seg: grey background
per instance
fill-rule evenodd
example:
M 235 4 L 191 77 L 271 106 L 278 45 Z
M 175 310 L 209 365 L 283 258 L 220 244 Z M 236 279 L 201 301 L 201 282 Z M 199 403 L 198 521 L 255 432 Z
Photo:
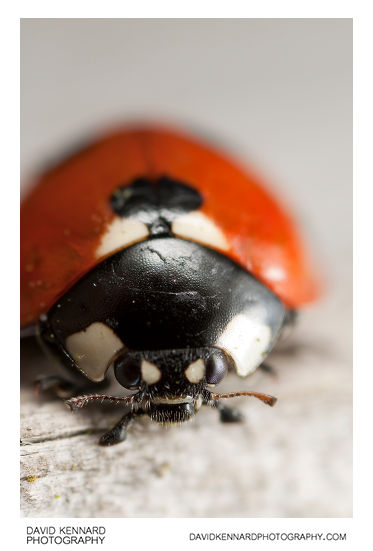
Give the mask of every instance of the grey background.
M 195 132 L 225 147 L 268 179 L 273 189 L 289 206 L 302 229 L 325 281 L 323 299 L 304 312 L 294 333 L 271 359 L 278 372 L 277 381 L 256 374 L 250 381 L 228 380 L 229 388 L 256 388 L 279 396 L 279 402 L 273 410 L 251 402 L 239 402 L 249 419 L 243 427 L 221 427 L 212 412 L 201 412 L 193 424 L 167 431 L 144 422 L 124 445 L 107 452 L 95 446 L 95 437 L 86 432 L 99 421 L 87 415 L 68 416 L 50 397 L 37 402 L 30 389 L 29 378 L 24 375 L 22 421 L 26 453 L 30 445 L 39 446 L 35 463 L 27 452 L 23 457 L 22 506 L 25 514 L 33 516 L 351 516 L 351 354 L 352 324 L 351 305 L 352 261 L 352 21 L 347 19 L 207 20 L 32 20 L 21 22 L 21 136 L 23 188 L 28 186 L 34 173 L 93 132 L 127 120 L 161 120 Z M 70 440 L 62 450 L 52 447 L 49 432 L 70 430 L 76 422 L 84 433 L 71 435 L 81 466 L 66 478 L 62 460 L 71 448 Z M 115 479 L 115 488 L 108 498 L 103 489 Z M 155 465 L 169 465 L 161 477 Z M 91 499 L 81 494 L 92 483 Z M 45 425 L 52 414 L 56 420 L 52 428 Z M 24 363 L 31 366 L 31 353 L 26 353 Z M 31 484 L 27 477 L 36 475 L 37 479 Z M 124 488 L 129 499 L 121 499 Z

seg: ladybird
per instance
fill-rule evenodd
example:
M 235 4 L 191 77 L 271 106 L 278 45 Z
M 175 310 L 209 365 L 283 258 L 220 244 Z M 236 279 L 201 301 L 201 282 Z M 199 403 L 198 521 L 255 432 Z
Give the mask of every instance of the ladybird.
M 66 403 L 73 410 L 94 401 L 111 401 L 124 406 L 124 415 L 118 423 L 100 438 L 101 445 L 112 445 L 124 440 L 128 424 L 139 415 L 146 415 L 160 423 L 178 423 L 191 419 L 202 405 L 215 406 L 224 422 L 240 421 L 242 417 L 238 411 L 223 405 L 222 399 L 238 396 L 253 396 L 272 406 L 276 398 L 252 390 L 220 394 L 213 389 L 231 369 L 241 377 L 247 377 L 260 366 L 299 307 L 317 296 L 317 283 L 306 257 L 298 232 L 290 218 L 254 173 L 240 167 L 228 157 L 192 138 L 162 127 L 134 126 L 110 133 L 45 173 L 34 186 L 21 207 L 21 326 L 24 333 L 34 332 L 44 346 L 60 359 L 70 372 L 68 380 L 52 376 L 39 380 L 41 388 L 54 387 L 59 394 L 69 398 Z M 135 392 L 122 396 L 102 394 L 111 368 L 120 386 Z

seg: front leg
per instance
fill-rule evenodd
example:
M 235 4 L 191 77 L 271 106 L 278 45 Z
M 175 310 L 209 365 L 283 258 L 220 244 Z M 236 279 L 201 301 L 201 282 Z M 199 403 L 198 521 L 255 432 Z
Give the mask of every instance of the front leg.
M 226 423 L 243 422 L 244 418 L 243 414 L 237 409 L 224 405 L 221 400 L 217 399 L 212 399 L 211 393 L 205 394 L 202 405 L 208 405 L 211 407 L 216 408 L 219 412 L 219 417 L 221 422 Z
M 262 372 L 269 375 L 273 378 L 275 379 L 278 377 L 276 369 L 266 363 L 263 363 L 258 366 L 258 367 Z
M 79 384 L 58 375 L 49 375 L 47 376 L 42 376 L 33 381 L 35 392 L 38 396 L 41 392 L 49 391 L 53 392 L 58 398 L 66 399 L 77 395 L 105 389 L 108 385 L 108 381 L 106 380 L 99 383 L 93 383 L 89 381 L 85 381 Z
M 127 428 L 129 424 L 133 421 L 135 417 L 136 417 L 145 413 L 141 410 L 127 412 L 112 428 L 101 436 L 99 443 L 102 446 L 111 446 L 119 443 L 125 440 L 127 436 Z
M 221 422 L 226 423 L 230 423 L 241 422 L 244 420 L 244 416 L 237 408 L 233 408 L 222 404 L 220 400 L 217 400 L 216 408 L 218 409 L 220 415 L 219 416 Z

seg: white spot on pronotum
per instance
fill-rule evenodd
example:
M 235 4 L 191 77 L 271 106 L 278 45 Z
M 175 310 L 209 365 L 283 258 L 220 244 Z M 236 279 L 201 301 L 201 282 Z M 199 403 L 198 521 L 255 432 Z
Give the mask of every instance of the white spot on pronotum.
M 185 371 L 185 375 L 189 382 L 192 383 L 196 383 L 200 382 L 203 378 L 205 374 L 205 365 L 203 360 L 199 359 L 192 363 L 191 363 Z
M 286 274 L 284 269 L 280 266 L 269 266 L 264 272 L 264 277 L 269 280 L 274 281 L 282 281 L 286 278 Z
M 205 215 L 199 211 L 193 211 L 180 216 L 172 223 L 172 231 L 176 236 L 196 241 L 216 248 L 222 250 L 229 250 L 229 244 L 223 232 Z
M 257 320 L 249 317 L 243 314 L 239 314 L 230 321 L 217 341 L 217 345 L 228 351 L 233 358 L 235 362 L 238 375 L 245 377 L 254 371 L 263 360 L 268 351 L 271 340 L 271 331 L 270 327 L 261 323 Z
M 103 380 L 106 372 L 116 352 L 123 348 L 123 343 L 110 327 L 100 322 L 94 322 L 82 331 L 72 334 L 66 338 L 66 348 L 77 364 L 80 370 L 90 379 L 94 381 L 99 381 Z
M 149 236 L 149 231 L 146 225 L 142 222 L 136 219 L 130 218 L 122 218 L 116 217 L 110 224 L 107 229 L 105 234 L 103 236 L 100 244 L 96 251 L 96 256 L 101 257 L 106 255 L 144 239 Z
M 150 385 L 157 383 L 161 378 L 162 373 L 161 372 L 159 368 L 154 364 L 146 360 L 142 360 L 141 367 L 141 373 L 143 381 L 147 384 Z

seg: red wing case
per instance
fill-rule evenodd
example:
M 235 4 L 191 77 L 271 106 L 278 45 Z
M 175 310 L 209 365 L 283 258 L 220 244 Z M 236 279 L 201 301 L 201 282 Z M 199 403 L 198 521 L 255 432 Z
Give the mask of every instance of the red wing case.
M 317 294 L 317 283 L 306 257 L 298 232 L 288 215 L 267 191 L 256 175 L 232 162 L 229 158 L 190 138 L 166 129 L 154 127 L 135 127 L 114 133 L 98 141 L 42 176 L 23 203 L 21 210 L 21 325 L 32 323 L 52 306 L 73 284 L 106 257 L 98 253 L 103 237 L 116 215 L 111 208 L 110 199 L 115 191 L 139 178 L 154 180 L 165 176 L 193 187 L 201 194 L 203 201 L 200 211 L 220 233 L 223 239 L 212 243 L 211 247 L 221 251 L 246 269 L 271 289 L 288 307 L 295 308 L 314 299 Z M 198 236 L 190 238 L 199 242 Z

